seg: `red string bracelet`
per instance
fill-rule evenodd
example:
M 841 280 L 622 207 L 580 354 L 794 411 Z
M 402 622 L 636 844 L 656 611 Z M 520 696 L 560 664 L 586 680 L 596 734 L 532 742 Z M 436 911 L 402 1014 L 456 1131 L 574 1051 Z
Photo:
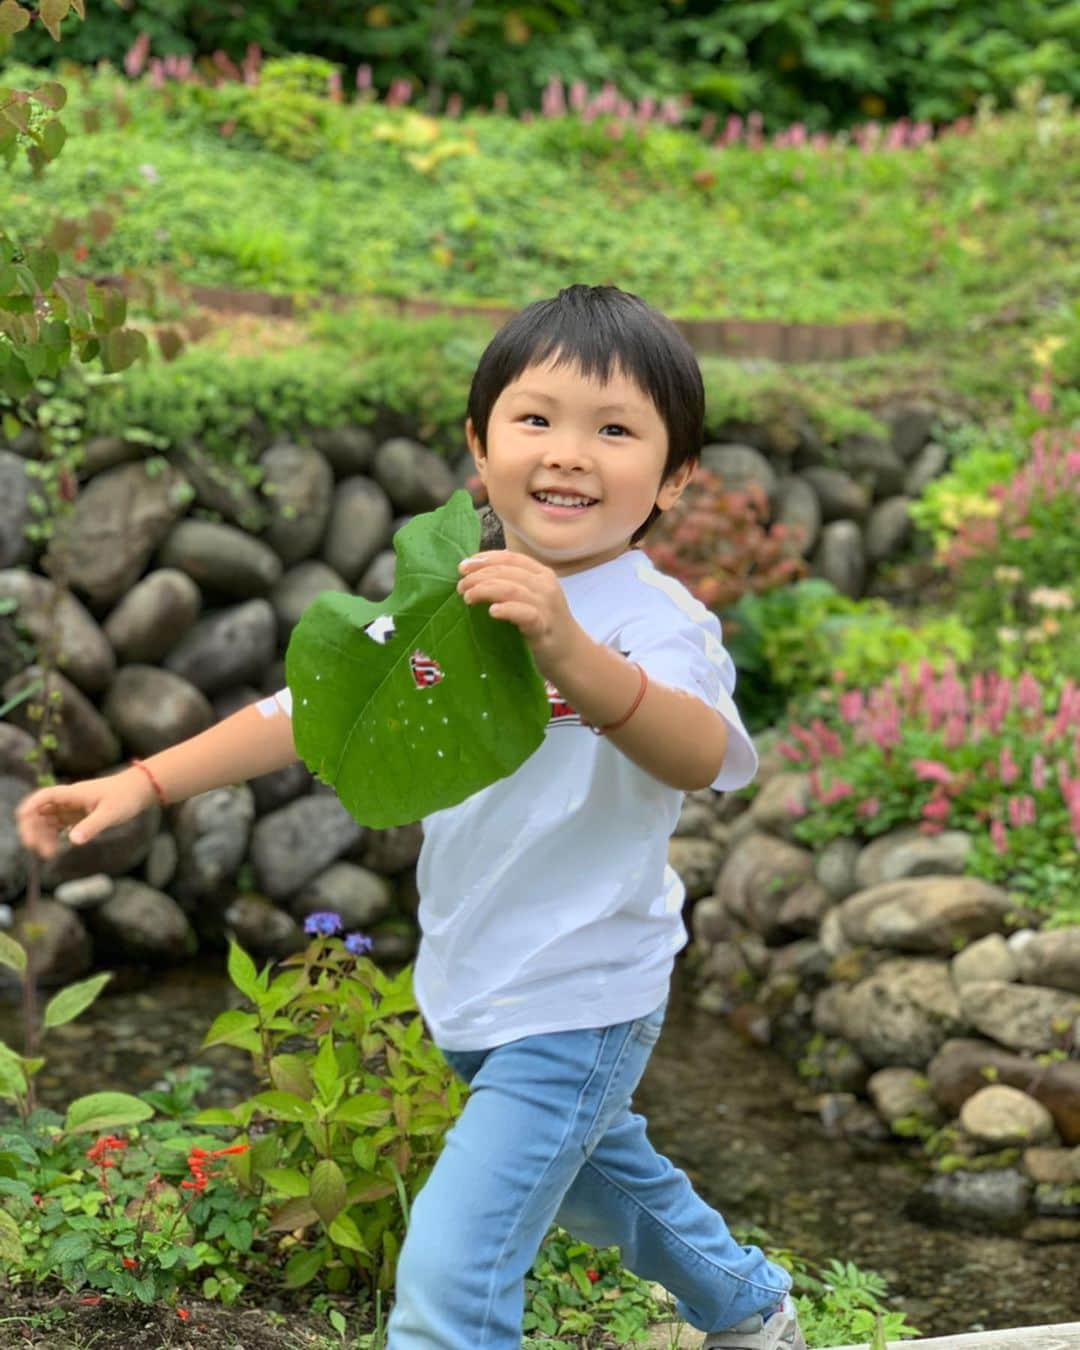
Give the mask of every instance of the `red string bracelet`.
M 168 803 L 165 795 L 159 783 L 153 773 L 145 763 L 138 759 L 132 758 L 129 762 L 133 766 L 143 771 L 148 778 L 160 803 L 163 808 L 167 807 Z
M 590 730 L 599 735 L 606 734 L 619 729 L 626 724 L 637 710 L 645 694 L 648 683 L 647 671 L 637 662 L 633 663 L 639 671 L 640 681 L 637 693 L 629 709 L 618 721 L 602 726 L 590 726 Z

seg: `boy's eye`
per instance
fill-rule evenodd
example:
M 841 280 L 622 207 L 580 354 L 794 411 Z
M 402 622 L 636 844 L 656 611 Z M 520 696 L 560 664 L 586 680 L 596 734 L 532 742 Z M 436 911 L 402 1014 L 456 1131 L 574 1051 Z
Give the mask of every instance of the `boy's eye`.
M 619 424 L 607 424 L 600 430 L 605 431 L 613 429 L 625 434 L 630 434 L 627 428 Z M 536 414 L 523 414 L 521 420 L 528 423 L 531 418 L 541 422 L 546 422 L 547 419 L 542 415 Z

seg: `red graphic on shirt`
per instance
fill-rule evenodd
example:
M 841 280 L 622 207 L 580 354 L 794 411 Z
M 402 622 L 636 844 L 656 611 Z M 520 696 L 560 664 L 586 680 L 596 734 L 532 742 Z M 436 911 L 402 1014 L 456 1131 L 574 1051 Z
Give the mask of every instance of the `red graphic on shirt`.
M 444 678 L 443 673 L 436 661 L 417 649 L 410 655 L 409 662 L 415 684 L 420 689 L 428 688 L 440 682 Z
M 545 686 L 551 710 L 549 725 L 581 725 L 581 717 L 576 711 L 563 697 L 550 681 L 545 681 Z

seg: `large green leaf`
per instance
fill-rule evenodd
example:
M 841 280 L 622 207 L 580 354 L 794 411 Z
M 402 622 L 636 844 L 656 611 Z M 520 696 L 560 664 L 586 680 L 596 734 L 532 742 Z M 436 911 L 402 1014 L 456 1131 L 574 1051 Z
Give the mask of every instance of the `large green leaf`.
M 136 1124 L 151 1117 L 154 1109 L 138 1098 L 129 1094 L 114 1092 L 100 1092 L 81 1097 L 70 1103 L 64 1127 L 68 1133 L 103 1130 Z
M 64 988 L 49 1001 L 44 1010 L 43 1025 L 46 1030 L 68 1023 L 78 1016 L 93 1003 L 112 976 L 109 971 Z
M 491 618 L 486 605 L 467 606 L 456 590 L 459 562 L 479 548 L 480 524 L 467 493 L 458 490 L 439 510 L 414 518 L 395 535 L 396 583 L 392 594 L 380 604 L 330 591 L 322 594 L 308 607 L 293 633 L 286 655 L 286 679 L 293 696 L 293 732 L 298 754 L 319 778 L 333 786 L 345 807 L 362 824 L 376 829 L 406 823 L 457 803 L 518 768 L 542 743 L 550 708 L 541 677 L 517 628 Z

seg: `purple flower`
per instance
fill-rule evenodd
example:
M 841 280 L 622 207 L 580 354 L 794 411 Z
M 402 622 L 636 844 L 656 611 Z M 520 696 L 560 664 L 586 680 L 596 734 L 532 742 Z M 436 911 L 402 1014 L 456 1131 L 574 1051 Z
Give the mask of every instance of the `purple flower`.
M 344 945 L 347 951 L 356 956 L 364 955 L 372 950 L 373 940 L 369 937 L 360 933 L 351 933 L 344 939 Z
M 340 916 L 333 912 L 324 911 L 311 913 L 306 919 L 304 925 L 305 934 L 313 935 L 332 936 L 341 930 L 342 924 Z

